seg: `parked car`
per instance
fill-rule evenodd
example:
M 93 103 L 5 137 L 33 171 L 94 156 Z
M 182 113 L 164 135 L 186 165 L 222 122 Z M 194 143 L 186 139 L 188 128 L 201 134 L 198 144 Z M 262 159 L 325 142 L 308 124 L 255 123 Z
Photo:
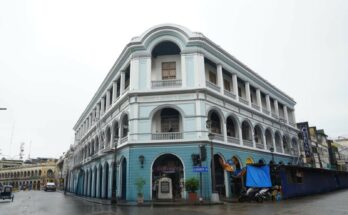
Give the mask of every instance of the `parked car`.
M 14 195 L 12 192 L 12 188 L 13 190 L 12 186 L 8 185 L 6 185 L 2 187 L 0 191 L 0 199 L 4 200 L 7 199 L 12 200 L 13 203 Z
M 47 182 L 47 183 L 44 188 L 44 191 L 56 191 L 56 186 L 54 182 Z

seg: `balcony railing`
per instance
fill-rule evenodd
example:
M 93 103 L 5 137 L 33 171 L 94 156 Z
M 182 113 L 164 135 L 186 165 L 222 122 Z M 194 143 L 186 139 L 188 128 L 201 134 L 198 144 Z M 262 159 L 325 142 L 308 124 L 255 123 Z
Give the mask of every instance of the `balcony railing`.
M 268 151 L 269 150 L 273 147 L 272 143 L 271 142 L 270 144 L 267 144 L 266 146 Z
M 282 117 L 279 117 L 279 121 L 282 123 L 287 123 L 287 120 Z
M 292 122 L 289 122 L 290 125 L 294 127 L 296 127 L 296 123 Z
M 126 137 L 122 137 L 120 140 L 120 144 L 126 143 L 128 140 L 128 136 L 124 136 Z
M 272 117 L 278 119 L 278 115 L 276 113 L 272 113 Z
M 264 145 L 261 143 L 256 143 L 256 148 L 260 149 L 264 149 Z
M 241 97 L 239 97 L 239 101 L 244 104 L 247 105 L 249 105 L 249 103 L 245 98 Z
M 182 80 L 180 79 L 175 79 L 173 80 L 160 80 L 152 81 L 152 88 L 167 88 L 178 87 L 182 85 Z
M 281 153 L 282 153 L 282 149 L 280 145 L 276 145 L 276 152 Z
M 230 143 L 239 145 L 240 143 L 239 139 L 235 137 L 227 136 L 227 142 Z
M 153 133 L 151 136 L 152 140 L 170 140 L 183 139 L 183 133 L 181 132 L 165 132 L 161 133 Z
M 270 114 L 270 110 L 269 112 L 266 108 L 262 108 L 262 112 L 267 115 L 268 115 Z
M 214 90 L 219 92 L 220 91 L 220 87 L 213 83 L 209 81 L 206 81 L 206 83 L 207 87 L 208 87 Z
M 257 110 L 260 110 L 260 106 L 259 106 L 256 104 L 252 103 L 252 107 Z
M 243 140 L 243 144 L 244 146 L 253 147 L 253 142 L 250 140 Z
M 230 91 L 224 90 L 224 94 L 229 97 L 233 99 L 236 99 L 236 95 L 234 93 Z
M 224 139 L 224 136 L 222 134 L 214 133 L 213 132 L 214 138 L 213 136 L 213 140 L 222 141 L 223 143 Z

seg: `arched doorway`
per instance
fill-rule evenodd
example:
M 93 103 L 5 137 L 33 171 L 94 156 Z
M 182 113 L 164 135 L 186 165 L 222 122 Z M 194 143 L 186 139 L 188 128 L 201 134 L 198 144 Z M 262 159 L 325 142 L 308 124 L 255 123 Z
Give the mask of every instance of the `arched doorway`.
M 239 158 L 233 155 L 232 160 L 234 168 L 234 172 L 232 173 L 231 188 L 232 197 L 236 198 L 239 197 L 240 194 L 242 190 L 243 184 L 242 167 L 241 163 Z
M 253 164 L 254 162 L 252 158 L 250 157 L 246 159 L 246 164 L 248 165 L 249 164 Z
M 225 171 L 223 167 L 224 160 L 223 159 L 220 155 L 216 154 L 214 156 L 215 178 L 215 190 L 212 191 L 217 191 L 220 197 L 226 197 L 226 193 L 225 178 Z
M 122 200 L 126 200 L 127 188 L 127 162 L 125 158 L 122 159 L 121 168 L 121 198 Z
M 103 197 L 107 199 L 108 198 L 108 194 L 109 180 L 109 164 L 106 162 L 104 166 L 104 172 L 105 170 L 104 179 L 104 195 Z
M 182 191 L 183 184 L 184 178 L 184 171 L 183 164 L 180 159 L 176 156 L 172 154 L 166 154 L 159 156 L 154 162 L 152 168 L 152 187 L 156 187 L 156 189 L 152 189 L 152 199 L 157 199 L 158 181 L 159 179 L 163 177 L 167 177 L 171 179 L 172 180 L 172 184 L 173 198 L 175 199 L 179 199 L 183 198 Z
M 83 195 L 84 183 L 84 176 L 85 174 L 83 170 L 82 169 L 79 173 L 78 177 L 77 186 L 77 194 L 79 195 Z

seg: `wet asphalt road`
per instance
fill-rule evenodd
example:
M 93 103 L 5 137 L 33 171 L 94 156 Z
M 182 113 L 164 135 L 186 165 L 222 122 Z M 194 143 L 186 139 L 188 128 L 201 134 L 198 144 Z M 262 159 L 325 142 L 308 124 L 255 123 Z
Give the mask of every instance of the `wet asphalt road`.
M 135 214 L 148 215 L 152 214 L 161 215 L 182 215 L 180 214 L 201 215 L 235 214 L 244 215 L 249 214 L 253 215 L 272 214 L 306 214 L 325 215 L 348 214 L 348 190 L 296 199 L 277 202 L 267 202 L 262 204 L 254 203 L 230 203 L 223 205 L 212 206 L 158 207 L 131 207 L 127 206 L 119 207 L 108 205 L 102 205 L 90 202 L 70 196 L 65 196 L 59 192 L 51 192 L 47 193 L 42 191 L 35 191 L 15 193 L 15 198 L 14 202 L 4 201 L 0 200 L 0 215 L 90 215 L 105 215 L 116 214 L 120 215 L 131 214 Z

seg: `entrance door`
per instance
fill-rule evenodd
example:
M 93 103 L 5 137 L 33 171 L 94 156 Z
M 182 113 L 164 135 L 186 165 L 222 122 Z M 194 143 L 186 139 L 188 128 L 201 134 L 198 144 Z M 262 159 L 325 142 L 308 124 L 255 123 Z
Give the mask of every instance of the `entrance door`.
M 226 197 L 225 179 L 225 171 L 222 165 L 223 161 L 223 159 L 217 154 L 214 155 L 215 174 L 215 190 L 219 193 L 220 197 Z
M 152 169 L 152 199 L 157 199 L 158 185 L 158 180 L 162 177 L 167 177 L 171 179 L 172 181 L 173 198 L 175 199 L 179 199 L 183 198 L 182 194 L 183 188 L 184 173 L 183 169 L 183 165 L 181 161 L 177 156 L 170 154 L 164 154 L 157 158 L 154 163 Z
M 127 176 L 127 171 L 126 166 L 127 168 L 127 162 L 125 158 L 122 160 L 122 164 L 121 179 L 121 198 L 122 200 L 126 200 L 127 186 L 126 188 Z

